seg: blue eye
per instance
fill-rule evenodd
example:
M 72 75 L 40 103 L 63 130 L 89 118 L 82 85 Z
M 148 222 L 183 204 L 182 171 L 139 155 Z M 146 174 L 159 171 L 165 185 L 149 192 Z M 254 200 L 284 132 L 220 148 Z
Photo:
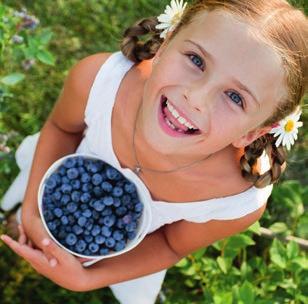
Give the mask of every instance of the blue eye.
M 227 92 L 227 94 L 230 98 L 233 101 L 238 105 L 242 107 L 243 108 L 244 108 L 243 101 L 242 97 L 238 94 L 234 92 L 230 91 L 232 92 Z M 229 96 L 228 93 L 231 93 Z
M 201 69 L 203 70 L 203 61 L 201 57 L 197 55 L 193 54 L 188 54 L 188 56 L 193 63 Z

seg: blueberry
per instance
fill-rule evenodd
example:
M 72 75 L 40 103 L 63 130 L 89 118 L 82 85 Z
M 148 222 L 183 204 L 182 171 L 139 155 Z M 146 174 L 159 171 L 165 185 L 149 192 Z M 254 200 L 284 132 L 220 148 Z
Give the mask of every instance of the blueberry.
M 64 229 L 60 229 L 60 230 L 57 236 L 57 239 L 65 239 L 67 234 Z
M 52 198 L 54 202 L 56 201 L 60 201 L 62 195 L 61 192 L 57 191 L 52 194 Z
M 130 203 L 131 201 L 131 196 L 128 194 L 124 194 L 121 199 L 123 204 L 126 205 Z
M 131 232 L 135 230 L 137 227 L 137 226 L 136 222 L 132 222 L 128 224 L 127 224 L 125 228 L 125 229 L 127 232 Z
M 49 177 L 49 179 L 52 179 L 56 181 L 57 185 L 60 185 L 61 183 L 62 178 L 60 174 L 56 173 L 52 173 Z
M 115 230 L 112 235 L 113 238 L 118 241 L 119 240 L 123 239 L 124 235 L 120 230 Z
M 73 191 L 71 195 L 71 197 L 72 201 L 77 202 L 81 201 L 80 200 L 81 194 L 81 192 L 77 191 Z
M 121 188 L 117 186 L 113 188 L 112 195 L 116 197 L 120 197 L 123 193 L 123 192 L 122 188 Z
M 84 165 L 84 161 L 82 156 L 78 156 L 77 158 L 76 156 L 76 161 L 78 166 L 83 166 Z
M 136 231 L 130 231 L 132 232 L 128 232 L 127 235 L 129 240 L 133 240 L 136 236 Z
M 85 209 L 82 213 L 83 216 L 87 218 L 90 218 L 92 215 L 92 211 L 89 209 Z
M 117 178 L 118 174 L 117 170 L 116 169 L 112 167 L 108 167 L 106 170 L 106 174 L 107 178 L 111 180 L 115 180 Z
M 87 171 L 83 168 L 85 167 L 78 167 L 79 174 L 81 175 Z
M 72 167 L 76 166 L 76 159 L 74 158 L 68 158 L 68 160 L 67 158 L 63 164 L 64 167 L 69 169 L 70 168 L 74 168 Z
M 67 218 L 68 216 L 69 225 L 73 225 L 75 223 L 75 219 L 73 215 L 68 215 Z
M 57 171 L 59 175 L 64 176 L 66 175 L 66 168 L 65 167 L 61 165 L 60 168 L 59 166 Z
M 87 209 L 88 207 L 88 205 L 84 203 L 85 204 L 81 204 L 80 207 L 80 209 L 83 211 Z
M 70 185 L 72 186 L 73 190 L 80 190 L 81 186 L 81 183 L 79 179 L 73 179 L 75 180 L 71 180 Z
M 69 233 L 68 235 L 67 233 L 66 240 L 65 238 L 67 244 L 71 246 L 75 244 L 77 242 L 77 238 L 75 234 L 71 233 Z
M 114 200 L 112 196 L 105 196 L 103 199 L 103 203 L 107 206 L 109 206 L 113 205 Z
M 83 173 L 81 176 L 81 181 L 84 183 L 89 183 L 91 179 L 90 175 L 87 173 Z
M 140 202 L 136 204 L 135 207 L 135 211 L 137 212 L 141 212 L 143 209 L 143 204 Z
M 101 230 L 103 236 L 108 237 L 110 237 L 112 233 L 112 232 L 109 227 L 105 226 L 103 226 Z
M 67 225 L 69 222 L 68 217 L 65 215 L 64 214 L 61 218 L 61 222 L 63 225 Z
M 105 241 L 105 245 L 110 248 L 114 247 L 115 243 L 115 241 L 112 237 L 108 237 Z
M 62 183 L 61 190 L 62 192 L 66 194 L 71 193 L 72 189 L 72 186 L 69 184 L 64 183 L 63 185 Z
M 63 176 L 61 180 L 61 183 L 64 184 L 69 184 L 70 182 L 70 181 L 67 176 Z
M 124 228 L 124 223 L 122 219 L 118 219 L 116 223 L 116 227 L 120 229 Z
M 80 218 L 82 214 L 80 210 L 76 210 L 74 213 L 74 217 L 78 222 L 79 216 Z
M 99 249 L 99 248 L 98 244 L 94 243 L 90 243 L 89 245 L 89 249 L 92 253 L 96 253 Z
M 73 202 L 71 202 L 67 204 L 66 207 L 67 211 L 71 213 L 74 213 L 77 209 L 78 208 L 76 204 Z
M 66 205 L 71 199 L 69 195 L 65 194 L 63 196 L 62 194 L 61 203 L 64 205 Z
M 109 249 L 107 248 L 101 248 L 99 252 L 100 255 L 107 255 L 109 253 Z
M 113 206 L 115 207 L 119 207 L 121 204 L 121 200 L 117 197 L 115 197 L 114 200 Z
M 142 213 L 137 212 L 132 214 L 134 215 L 132 216 L 134 221 L 135 221 L 139 218 L 141 217 Z
M 82 227 L 86 224 L 87 220 L 87 218 L 82 216 L 78 219 L 78 224 L 81 228 Z
M 88 203 L 90 201 L 91 197 L 91 195 L 87 192 L 86 192 L 82 194 L 80 198 L 80 201 L 84 203 Z
M 54 221 L 51 221 L 47 223 L 47 225 L 50 231 L 52 231 L 56 230 L 57 227 Z
M 84 238 L 87 243 L 91 243 L 93 240 L 93 236 L 89 235 L 86 235 Z
M 92 214 L 93 219 L 98 220 L 100 218 L 100 214 L 95 210 L 94 211 L 93 209 Z
M 115 251 L 119 251 L 124 249 L 125 247 L 125 241 L 121 240 L 122 241 L 116 242 L 115 248 L 114 246 Z
M 101 230 L 100 226 L 96 225 L 95 224 L 91 231 L 91 234 L 94 236 L 98 236 L 96 235 L 100 234 Z
M 44 217 L 46 222 L 52 221 L 54 218 L 54 216 L 50 210 L 45 210 L 43 211 Z
M 126 207 L 122 206 L 121 206 L 117 208 L 116 207 L 115 213 L 120 216 L 124 215 L 127 211 L 128 211 Z
M 83 230 L 80 226 L 76 225 L 75 224 L 72 228 L 73 232 L 77 235 L 80 235 L 83 231 Z
M 97 166 L 96 162 L 92 161 L 89 161 L 87 165 L 86 163 L 86 167 L 88 171 L 88 172 L 93 173 L 97 173 L 99 170 L 99 166 Z
M 53 211 L 54 215 L 59 218 L 63 215 L 63 211 L 59 208 L 55 208 Z
M 130 214 L 126 214 L 122 219 L 124 224 L 129 224 L 132 220 L 132 215 Z
M 57 185 L 57 183 L 56 179 L 51 176 L 46 182 L 46 187 L 50 189 L 54 189 Z
M 93 192 L 94 194 L 97 198 L 101 197 L 104 193 L 104 191 L 105 190 L 101 189 L 101 187 L 97 186 L 93 188 Z
M 134 184 L 130 182 L 128 184 L 127 182 L 124 186 L 124 190 L 128 193 L 132 193 L 136 191 L 136 188 Z
M 44 190 L 44 195 L 48 194 L 52 194 L 54 191 L 55 190 L 47 187 L 45 187 Z
M 105 208 L 105 206 L 102 200 L 96 200 L 93 205 L 93 207 L 96 211 L 100 212 L 101 211 Z
M 79 176 L 79 172 L 77 168 L 71 168 L 67 170 L 67 177 L 72 180 L 77 178 Z
M 102 183 L 103 179 L 101 175 L 99 173 L 95 173 L 92 177 L 92 182 L 94 185 L 98 185 Z
M 105 181 L 101 184 L 101 188 L 106 192 L 111 192 L 113 188 L 113 187 L 109 182 Z
M 105 216 L 103 222 L 104 225 L 109 227 L 113 226 L 116 220 L 116 219 L 115 215 L 111 215 L 109 216 Z
M 101 215 L 106 216 L 107 215 L 111 215 L 113 212 L 111 207 L 106 207 L 101 213 Z
M 99 245 L 103 244 L 105 240 L 105 237 L 101 235 L 97 235 L 96 237 L 95 235 L 95 243 Z
M 76 251 L 80 253 L 81 253 L 85 250 L 87 245 L 86 245 L 85 241 L 81 240 L 78 240 L 75 246 Z
M 81 186 L 81 190 L 84 192 L 88 193 L 93 189 L 93 185 L 89 183 L 85 183 Z

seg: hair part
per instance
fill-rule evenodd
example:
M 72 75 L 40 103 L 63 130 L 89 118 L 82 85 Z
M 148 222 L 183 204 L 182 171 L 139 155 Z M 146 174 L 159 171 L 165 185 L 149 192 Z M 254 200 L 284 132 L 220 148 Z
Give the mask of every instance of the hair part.
M 174 38 L 181 29 L 193 22 L 194 18 L 206 11 L 220 10 L 230 14 L 234 17 L 251 25 L 256 31 L 257 36 L 277 53 L 281 59 L 285 75 L 285 81 L 287 88 L 287 96 L 284 96 L 271 116 L 258 127 L 269 127 L 293 112 L 302 102 L 308 86 L 308 25 L 306 16 L 301 9 L 294 7 L 284 0 L 232 0 L 228 1 L 220 0 L 197 0 L 187 7 L 179 23 L 168 39 L 167 43 Z M 286 153 L 282 146 L 277 148 L 275 144 L 276 139 L 273 135 L 268 133 L 258 138 L 244 149 L 244 154 L 240 160 L 242 176 L 247 180 L 253 182 L 254 186 L 261 188 L 278 181 L 281 174 L 285 169 Z M 164 40 L 159 37 L 161 30 L 154 28 L 159 23 L 156 16 L 141 20 L 124 32 L 124 38 L 121 44 L 120 49 L 127 58 L 137 63 L 143 60 L 153 58 Z M 265 150 L 270 160 L 270 169 L 262 174 L 256 172 L 255 168 L 258 159 Z M 142 42 L 137 38 L 147 34 L 153 35 L 148 41 Z

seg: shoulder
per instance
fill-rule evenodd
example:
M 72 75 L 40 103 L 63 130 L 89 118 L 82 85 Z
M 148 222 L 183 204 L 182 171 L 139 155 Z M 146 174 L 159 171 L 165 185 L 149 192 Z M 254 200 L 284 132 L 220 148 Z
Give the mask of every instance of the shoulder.
M 65 132 L 74 133 L 82 132 L 85 129 L 84 116 L 89 94 L 95 78 L 101 66 L 102 66 L 112 53 L 98 53 L 86 57 L 77 62 L 69 71 L 60 94 L 50 115 L 49 120 L 54 124 Z
M 254 223 L 260 219 L 266 208 L 266 202 L 259 209 L 240 218 L 232 220 L 211 220 L 205 223 L 195 223 L 182 220 L 162 227 L 167 241 L 171 249 L 181 258 L 197 250 L 208 246 L 217 241 L 244 231 Z

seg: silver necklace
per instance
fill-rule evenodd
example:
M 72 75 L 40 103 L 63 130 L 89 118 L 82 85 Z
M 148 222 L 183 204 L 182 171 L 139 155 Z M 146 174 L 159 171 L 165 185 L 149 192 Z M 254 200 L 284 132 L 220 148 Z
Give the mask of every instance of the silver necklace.
M 198 160 L 190 164 L 176 168 L 177 169 L 168 170 L 164 171 L 160 170 L 156 170 L 148 168 L 141 166 L 137 158 L 137 154 L 136 153 L 134 140 L 135 140 L 136 127 L 137 123 L 137 118 L 141 108 L 141 102 L 137 112 L 133 134 L 133 152 L 135 160 L 137 164 L 137 165 L 134 166 L 133 171 L 134 172 L 139 176 L 140 172 L 143 170 L 147 170 L 152 172 L 161 173 L 168 173 L 172 172 L 185 168 L 193 166 L 193 165 L 205 160 L 209 158 L 212 154 L 211 154 L 200 160 Z

